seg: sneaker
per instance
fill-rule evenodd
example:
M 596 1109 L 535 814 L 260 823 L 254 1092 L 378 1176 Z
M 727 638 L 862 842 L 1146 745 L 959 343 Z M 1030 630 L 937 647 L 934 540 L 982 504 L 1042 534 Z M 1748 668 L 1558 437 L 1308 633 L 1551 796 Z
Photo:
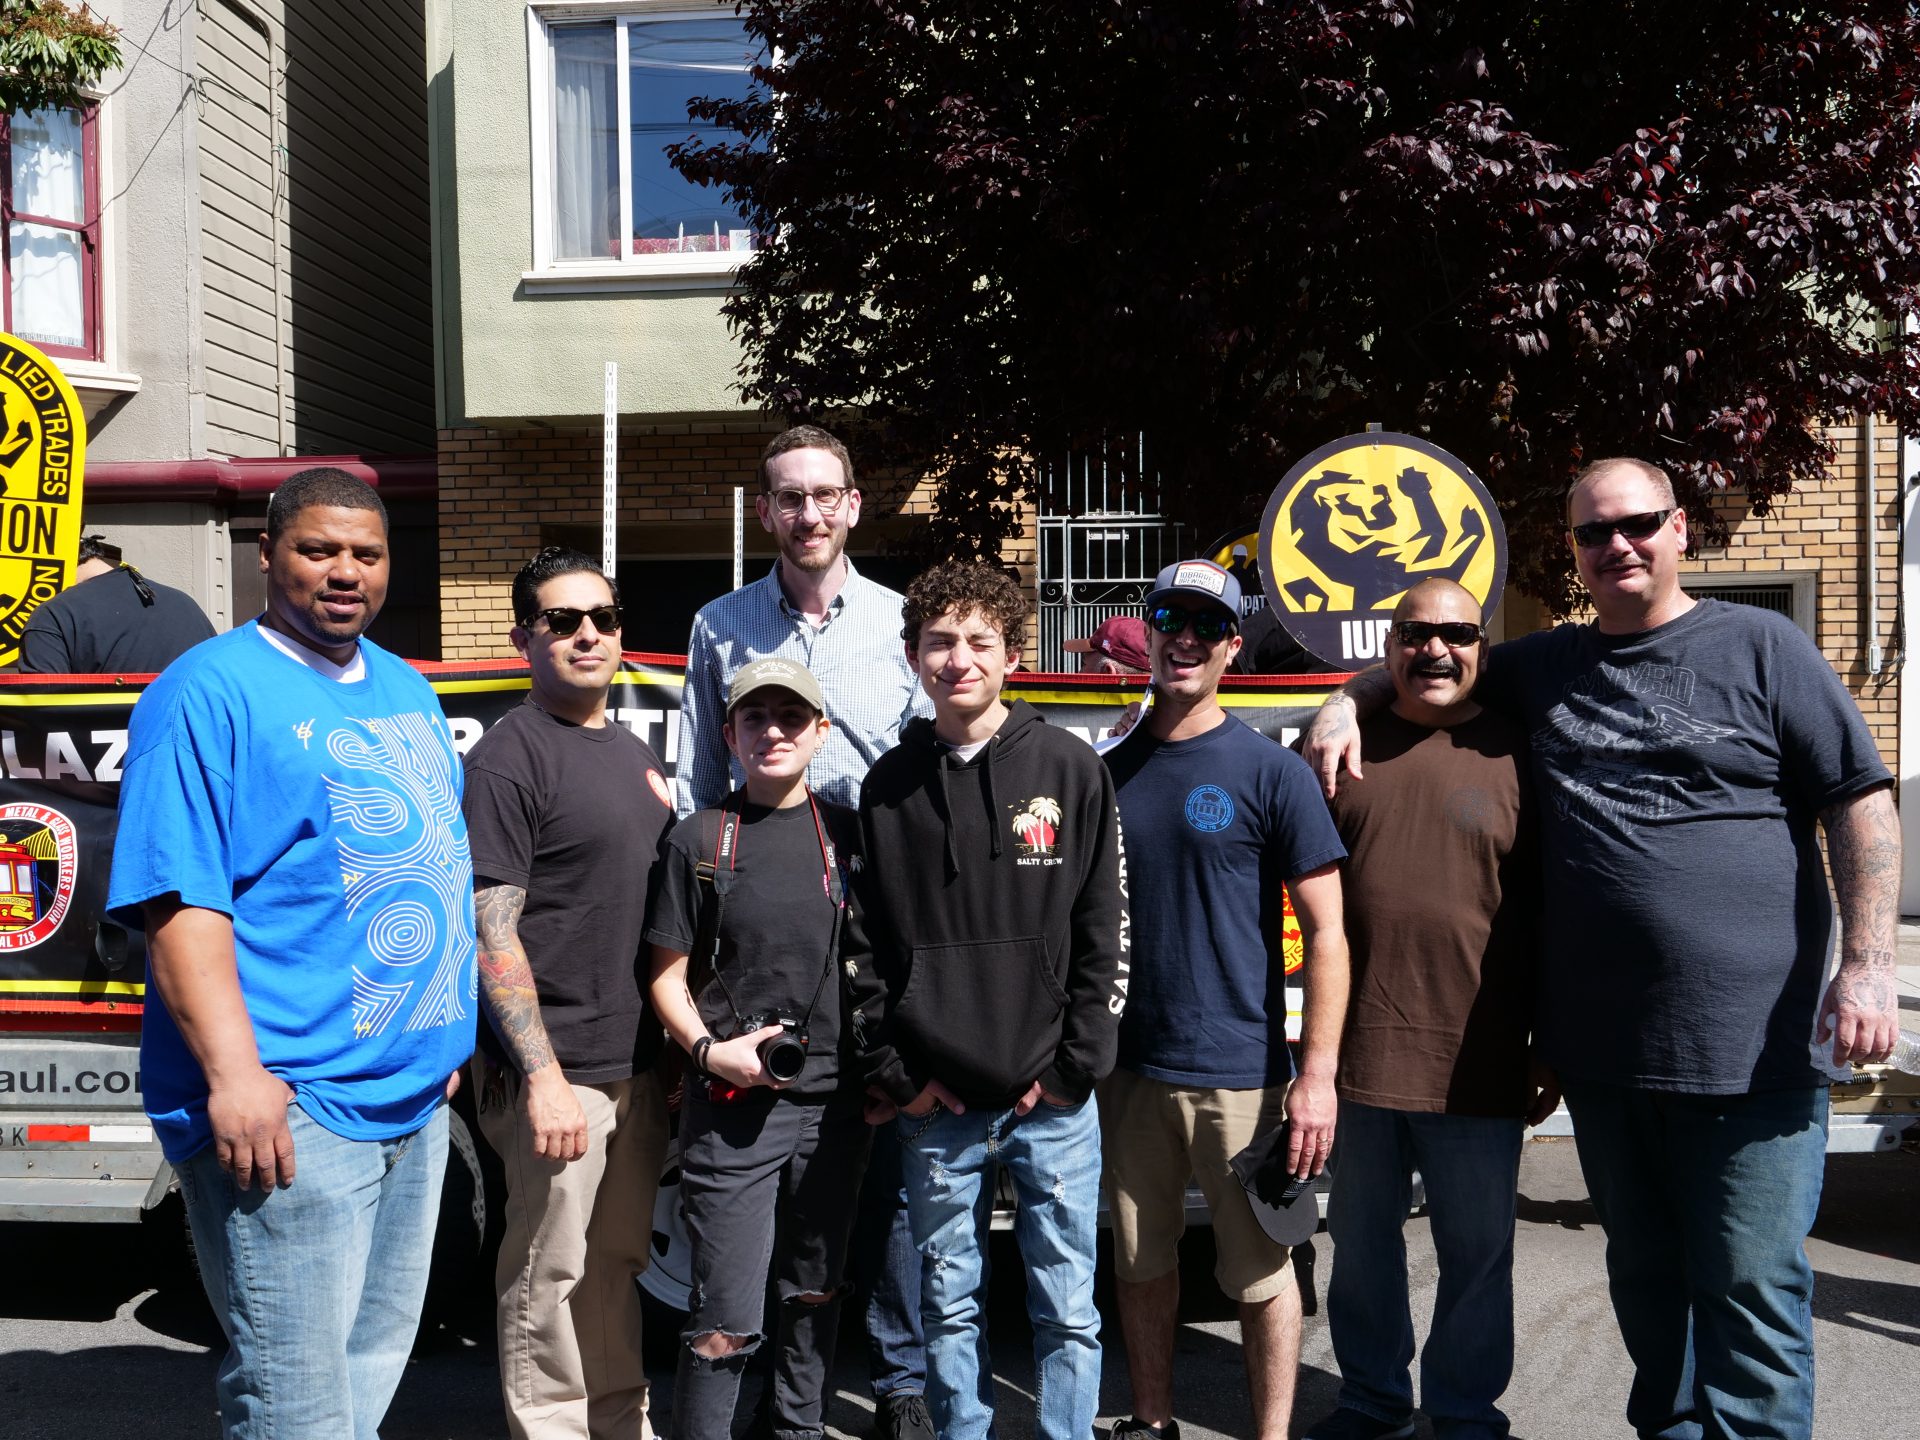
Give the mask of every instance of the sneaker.
M 922 1392 L 902 1392 L 889 1394 L 881 1399 L 877 1408 L 877 1422 L 875 1432 L 877 1440 L 937 1440 Z
M 1169 1420 L 1163 1428 L 1157 1429 L 1136 1417 L 1116 1422 L 1109 1433 L 1110 1440 L 1179 1440 L 1179 1429 L 1177 1421 Z
M 1381 1420 L 1353 1409 L 1341 1407 L 1308 1430 L 1305 1440 L 1410 1440 L 1416 1432 L 1411 1420 L 1396 1422 Z

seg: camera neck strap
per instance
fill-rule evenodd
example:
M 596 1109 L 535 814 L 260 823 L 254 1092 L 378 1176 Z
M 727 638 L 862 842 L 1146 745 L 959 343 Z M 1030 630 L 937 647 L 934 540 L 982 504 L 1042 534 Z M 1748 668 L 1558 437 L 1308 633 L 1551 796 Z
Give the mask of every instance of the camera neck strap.
M 742 1014 L 719 964 L 721 931 L 728 897 L 736 877 L 743 822 L 744 790 L 730 794 L 721 806 L 711 861 L 696 865 L 696 873 L 710 885 L 714 897 L 710 916 L 702 925 L 701 948 L 704 960 L 720 988 L 738 1032 Z M 806 792 L 821 857 L 824 891 L 833 908 L 829 941 L 820 977 L 800 1024 L 809 1029 L 811 1017 L 835 964 L 845 906 L 845 890 L 833 841 L 828 837 L 814 796 L 810 788 Z

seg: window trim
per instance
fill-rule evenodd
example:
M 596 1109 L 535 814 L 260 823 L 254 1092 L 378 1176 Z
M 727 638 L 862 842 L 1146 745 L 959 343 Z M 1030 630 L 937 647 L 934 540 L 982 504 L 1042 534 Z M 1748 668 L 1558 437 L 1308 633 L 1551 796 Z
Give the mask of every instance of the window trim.
M 587 19 L 621 21 L 703 17 L 713 12 L 734 13 L 730 0 L 573 0 L 569 3 L 532 3 L 527 10 L 532 222 L 532 264 L 520 277 L 524 289 L 558 294 L 657 289 L 730 289 L 737 270 L 755 251 L 632 255 L 631 123 L 618 123 L 618 163 L 620 176 L 620 230 L 625 256 L 608 260 L 556 259 L 554 252 L 553 188 L 557 162 L 553 96 L 555 80 L 552 35 L 554 24 Z M 624 118 L 630 104 L 626 78 L 630 73 L 627 28 L 617 24 L 615 66 L 620 79 L 618 106 Z
M 1800 630 L 1818 644 L 1817 611 L 1819 571 L 1811 569 L 1784 569 L 1780 570 L 1713 571 L 1682 570 L 1679 578 L 1683 591 L 1696 598 L 1710 598 L 1716 591 L 1773 587 L 1788 587 L 1790 599 L 1789 617 Z
M 14 209 L 11 156 L 11 116 L 0 112 L 0 150 L 7 162 L 0 176 L 0 220 L 9 226 L 14 219 L 79 234 L 81 246 L 82 321 L 87 343 L 80 347 L 33 341 L 28 342 L 53 359 L 105 363 L 102 293 L 102 230 L 99 128 L 101 109 L 100 100 L 91 98 L 81 112 L 82 205 L 84 220 L 79 224 Z M 0 328 L 15 334 L 12 302 L 10 233 L 0 230 Z

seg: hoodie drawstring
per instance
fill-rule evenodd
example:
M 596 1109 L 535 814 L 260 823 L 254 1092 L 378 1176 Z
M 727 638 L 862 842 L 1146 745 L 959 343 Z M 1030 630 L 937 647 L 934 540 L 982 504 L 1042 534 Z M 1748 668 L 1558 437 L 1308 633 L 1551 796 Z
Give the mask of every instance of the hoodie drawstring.
M 954 823 L 952 805 L 948 782 L 950 751 L 936 755 L 936 768 L 939 780 L 940 802 L 944 827 L 946 872 L 949 879 L 959 877 L 960 870 L 954 833 Z
M 997 860 L 1003 854 L 1003 842 L 1000 823 L 1000 810 L 994 783 L 993 760 L 997 746 L 991 738 L 986 747 L 984 767 L 989 828 L 991 837 L 990 857 Z

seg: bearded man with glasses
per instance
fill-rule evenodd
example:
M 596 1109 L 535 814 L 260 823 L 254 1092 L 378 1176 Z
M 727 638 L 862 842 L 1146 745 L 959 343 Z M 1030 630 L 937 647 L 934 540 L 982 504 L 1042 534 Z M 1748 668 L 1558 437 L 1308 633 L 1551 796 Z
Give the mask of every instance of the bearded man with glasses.
M 933 711 L 900 644 L 903 596 L 860 575 L 845 553 L 849 534 L 861 519 L 862 500 L 846 445 L 823 428 L 801 424 L 776 435 L 761 454 L 756 514 L 781 552 L 767 576 L 706 604 L 695 617 L 689 642 L 677 761 L 679 814 L 717 807 L 744 780 L 724 742 L 725 698 L 737 672 L 755 660 L 779 656 L 804 666 L 819 682 L 830 727 L 807 772 L 807 785 L 824 800 L 857 809 L 863 780 L 874 760 L 897 744 L 903 724 Z M 880 1127 L 864 1183 L 850 1262 L 855 1282 L 866 1295 L 870 1378 L 880 1440 L 934 1440 L 925 1405 L 926 1363 L 920 1300 L 921 1260 L 908 1227 L 898 1148 L 891 1127 Z
M 1336 1410 L 1308 1430 L 1309 1440 L 1403 1440 L 1411 1435 L 1413 1334 L 1403 1230 L 1417 1169 L 1428 1197 L 1440 1275 L 1428 1339 L 1421 1357 L 1421 1402 L 1441 1437 L 1504 1437 L 1508 1421 L 1496 1404 L 1510 1380 L 1513 1361 L 1512 1267 L 1516 1193 L 1524 1120 L 1543 1120 L 1559 1099 L 1549 1084 L 1536 1095 L 1529 1071 L 1528 1043 L 1539 887 L 1524 733 L 1516 722 L 1471 700 L 1487 649 L 1480 602 L 1453 580 L 1433 578 L 1409 588 L 1395 609 L 1385 651 L 1395 699 L 1362 726 L 1366 780 L 1345 785 L 1330 805 L 1349 855 L 1343 874 L 1353 991 L 1339 1060 L 1340 1136 L 1327 1219 L 1335 1248 L 1328 1298 L 1329 1330 L 1342 1379 Z
M 1812 1272 L 1803 1249 L 1823 1188 L 1828 1075 L 1814 1061 L 1815 1048 L 1840 1064 L 1886 1058 L 1897 1034 L 1895 967 L 1901 844 L 1888 773 L 1865 722 L 1832 667 L 1790 620 L 1759 608 L 1686 596 L 1678 581 L 1688 522 L 1663 471 L 1636 459 L 1606 459 L 1586 467 L 1569 492 L 1569 542 L 1596 616 L 1498 646 L 1473 698 L 1519 719 L 1529 734 L 1546 882 L 1535 1045 L 1560 1074 L 1587 1182 L 1606 1235 L 1612 1305 L 1635 1370 L 1626 1416 L 1640 1437 L 1809 1437 L 1813 1427 Z M 1308 757 L 1331 795 L 1339 773 L 1363 775 L 1357 715 L 1393 696 L 1392 680 L 1371 670 L 1326 704 L 1308 736 Z M 1839 970 L 1822 994 L 1833 920 L 1814 822 L 1824 828 L 1843 923 Z
M 1116 1289 L 1133 1397 L 1133 1417 L 1114 1426 L 1113 1440 L 1177 1440 L 1171 1375 L 1179 1296 L 1178 1249 L 1189 1173 L 1206 1194 L 1217 1251 L 1216 1280 L 1238 1306 L 1256 1430 L 1261 1440 L 1286 1437 L 1299 1354 L 1302 1305 L 1288 1250 L 1262 1228 L 1228 1162 L 1258 1138 L 1288 1126 L 1288 1169 L 1303 1179 L 1324 1168 L 1336 1125 L 1334 1072 L 1348 991 L 1339 863 L 1346 853 L 1307 768 L 1295 754 L 1229 715 L 1219 702 L 1220 680 L 1239 650 L 1240 585 L 1229 570 L 1199 558 L 1164 568 L 1145 602 L 1153 707 L 1107 755 L 1130 854 L 1131 965 L 1116 1068 L 1100 1088 L 1105 1174 L 1113 1222 Z M 1290 888 L 1307 951 L 1301 1066 L 1296 1076 L 1287 1044 L 1282 886 Z

